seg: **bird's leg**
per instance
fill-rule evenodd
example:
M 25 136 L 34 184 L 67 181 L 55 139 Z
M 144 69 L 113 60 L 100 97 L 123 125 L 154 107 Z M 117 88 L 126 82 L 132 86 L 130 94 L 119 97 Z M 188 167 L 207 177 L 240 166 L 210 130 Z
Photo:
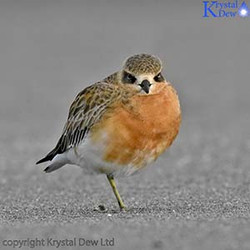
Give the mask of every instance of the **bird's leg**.
M 114 178 L 112 174 L 107 174 L 107 177 L 110 184 L 115 195 L 118 202 L 119 206 L 121 210 L 126 210 L 126 208 L 123 202 L 117 189 L 116 184 Z

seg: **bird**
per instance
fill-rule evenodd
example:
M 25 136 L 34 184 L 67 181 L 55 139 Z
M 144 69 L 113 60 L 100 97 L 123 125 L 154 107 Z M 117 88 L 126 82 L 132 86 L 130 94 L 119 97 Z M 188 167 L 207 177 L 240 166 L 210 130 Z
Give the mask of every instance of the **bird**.
M 70 107 L 67 120 L 63 129 L 62 134 L 53 150 L 35 164 L 51 161 L 51 163 L 43 170 L 47 173 L 53 172 L 67 164 L 71 164 L 79 166 L 89 173 L 93 174 L 98 173 L 106 175 L 121 210 L 127 209 L 118 191 L 115 180 L 116 177 L 125 176 L 129 176 L 138 172 L 157 159 L 165 150 L 169 148 L 179 132 L 181 121 L 181 109 L 179 99 L 176 91 L 170 82 L 165 79 L 162 72 L 163 67 L 160 59 L 156 56 L 149 54 L 136 54 L 126 59 L 120 70 L 97 82 L 83 89 L 76 97 Z

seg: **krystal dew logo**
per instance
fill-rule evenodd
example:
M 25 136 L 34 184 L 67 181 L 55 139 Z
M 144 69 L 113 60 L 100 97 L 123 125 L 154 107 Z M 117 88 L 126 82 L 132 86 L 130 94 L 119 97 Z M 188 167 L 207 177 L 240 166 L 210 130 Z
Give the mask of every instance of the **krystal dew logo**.
M 234 18 L 238 16 L 242 17 L 246 17 L 250 16 L 248 7 L 245 1 L 241 2 L 238 0 L 236 0 L 231 2 L 229 1 L 225 2 L 215 1 L 203 1 L 203 17 L 206 18 L 212 17 L 213 18 Z

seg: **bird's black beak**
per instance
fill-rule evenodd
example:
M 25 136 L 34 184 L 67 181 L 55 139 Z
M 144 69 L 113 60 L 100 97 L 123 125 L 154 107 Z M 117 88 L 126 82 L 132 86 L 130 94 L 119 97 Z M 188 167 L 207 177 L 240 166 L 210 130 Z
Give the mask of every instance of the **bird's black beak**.
M 148 80 L 143 80 L 140 85 L 143 90 L 144 90 L 148 95 L 149 91 L 151 84 Z

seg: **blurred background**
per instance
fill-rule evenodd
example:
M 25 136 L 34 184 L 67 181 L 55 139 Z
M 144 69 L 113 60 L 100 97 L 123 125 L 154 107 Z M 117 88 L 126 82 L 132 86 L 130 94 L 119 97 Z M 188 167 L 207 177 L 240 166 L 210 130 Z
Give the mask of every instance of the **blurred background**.
M 59 137 L 66 119 L 69 106 L 76 94 L 85 87 L 120 69 L 122 63 L 129 56 L 139 53 L 149 53 L 159 56 L 164 63 L 164 72 L 167 79 L 172 82 L 179 94 L 183 113 L 183 121 L 180 133 L 172 148 L 151 168 L 141 175 L 120 180 L 122 193 L 130 206 L 142 206 L 152 198 L 146 191 L 157 190 L 153 200 L 162 195 L 168 200 L 187 190 L 199 200 L 201 193 L 208 198 L 212 195 L 205 190 L 212 190 L 224 199 L 225 203 L 229 202 L 228 197 L 237 197 L 234 206 L 245 204 L 244 210 L 233 211 L 233 218 L 238 218 L 242 213 L 249 219 L 249 195 L 250 172 L 249 167 L 250 135 L 249 131 L 250 123 L 250 81 L 250 18 L 203 18 L 203 8 L 202 1 L 196 0 L 186 1 L 142 0 L 126 1 L 104 0 L 100 1 L 86 0 L 82 1 L 48 0 L 0 0 L 0 6 L 0 176 L 2 208 L 1 220 L 6 223 L 19 221 L 40 223 L 41 217 L 17 215 L 19 211 L 31 204 L 39 210 L 43 199 L 47 207 L 69 205 L 72 198 L 78 207 L 82 203 L 89 207 L 100 199 L 113 204 L 114 200 L 104 177 L 94 177 L 82 176 L 80 169 L 69 167 L 64 168 L 54 174 L 45 176 L 42 172 L 43 166 L 35 166 L 35 162 L 53 148 Z M 200 210 L 194 211 L 197 217 L 215 218 L 219 212 L 213 209 L 206 212 Z M 57 224 L 58 217 L 49 219 Z M 229 230 L 234 236 L 234 228 L 229 226 Z M 244 183 L 243 193 L 238 193 Z M 235 193 L 227 188 L 236 188 Z M 169 213 L 166 218 L 176 215 Z M 180 211 L 179 216 L 186 218 Z M 177 237 L 172 243 L 177 244 Z M 95 185 L 97 181 L 104 184 Z M 135 200 L 143 202 L 137 204 Z M 137 194 L 136 187 L 140 190 Z M 206 244 L 212 244 L 212 240 Z M 168 203 L 165 208 L 169 209 Z
M 250 51 L 248 47 L 250 39 L 249 18 L 223 19 L 204 19 L 202 1 L 114 1 L 110 0 L 96 1 L 60 1 L 38 0 L 28 1 L 2 0 L 0 10 L 0 23 L 1 39 L 0 52 L 1 56 L 0 65 L 1 89 L 0 94 L 1 136 L 32 136 L 35 140 L 52 141 L 56 139 L 66 118 L 69 104 L 78 92 L 88 85 L 101 79 L 120 68 L 122 63 L 127 57 L 136 53 L 151 53 L 160 57 L 165 64 L 165 74 L 168 80 L 173 82 L 179 93 L 184 113 L 184 124 L 186 119 L 196 120 L 197 124 L 202 121 L 207 125 L 223 130 L 230 128 L 242 133 L 242 126 L 249 125 L 249 82 L 250 74 L 249 65 Z

